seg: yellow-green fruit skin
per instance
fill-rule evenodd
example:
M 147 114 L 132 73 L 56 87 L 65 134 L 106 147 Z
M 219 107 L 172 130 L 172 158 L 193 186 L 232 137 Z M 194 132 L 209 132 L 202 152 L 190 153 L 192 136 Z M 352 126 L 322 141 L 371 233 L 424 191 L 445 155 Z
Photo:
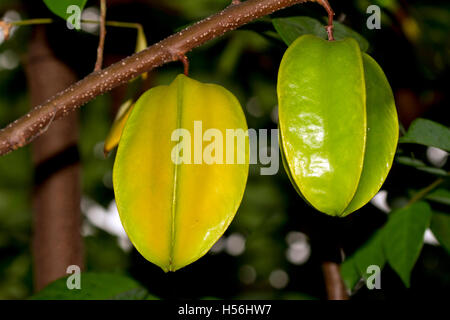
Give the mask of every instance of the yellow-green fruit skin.
M 248 174 L 248 135 L 245 139 L 245 162 L 230 164 L 225 161 L 225 151 L 223 164 L 194 163 L 194 121 L 201 121 L 203 134 L 209 129 L 217 129 L 225 138 L 227 129 L 240 129 L 247 132 L 246 120 L 238 100 L 227 90 L 217 85 L 198 82 L 180 74 L 169 86 L 159 86 L 149 90 L 138 100 L 125 126 L 119 145 L 113 172 L 113 182 L 118 209 L 123 226 L 136 249 L 148 260 L 162 268 L 165 272 L 179 269 L 195 261 L 204 255 L 226 230 L 238 210 L 244 191 Z M 191 135 L 191 163 L 176 163 L 171 154 L 184 139 L 173 139 L 172 135 L 176 129 L 186 129 Z M 203 142 L 203 148 L 213 142 Z
M 329 215 L 343 217 L 362 207 L 378 192 L 386 178 L 392 164 L 398 140 L 398 120 L 392 90 L 382 70 L 370 56 L 361 52 L 356 41 L 350 38 L 338 41 L 327 41 L 311 35 L 306 35 L 298 38 L 287 50 L 280 65 L 277 89 L 279 104 L 279 122 L 281 151 L 285 168 L 298 193 L 311 205 L 320 211 Z

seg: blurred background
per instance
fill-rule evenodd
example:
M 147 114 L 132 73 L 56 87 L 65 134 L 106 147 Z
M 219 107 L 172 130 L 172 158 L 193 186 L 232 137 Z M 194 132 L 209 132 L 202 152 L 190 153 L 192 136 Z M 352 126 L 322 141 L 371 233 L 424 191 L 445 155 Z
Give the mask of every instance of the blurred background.
M 57 212 L 67 224 L 79 222 L 82 244 L 78 245 L 75 259 L 89 272 L 104 272 L 127 275 L 145 287 L 151 295 L 166 299 L 184 298 L 283 299 L 326 299 L 326 293 L 322 265 L 324 261 L 340 261 L 354 252 L 387 220 L 389 210 L 404 205 L 414 191 L 424 188 L 437 178 L 432 171 L 424 171 L 396 160 L 385 184 L 377 198 L 357 212 L 344 219 L 332 219 L 311 209 L 296 193 L 282 167 L 276 176 L 260 176 L 258 165 L 252 165 L 243 201 L 231 226 L 205 257 L 175 273 L 166 274 L 143 258 L 131 245 L 121 226 L 114 200 L 112 173 L 115 152 L 104 158 L 103 144 L 116 112 L 126 97 L 156 85 L 170 83 L 183 67 L 180 63 L 172 63 L 151 72 L 145 82 L 121 87 L 94 100 L 80 110 L 60 132 L 60 139 L 66 137 L 65 151 L 50 162 L 42 152 L 49 140 L 37 142 L 42 148 L 28 146 L 0 158 L 0 299 L 28 299 L 39 286 L 35 265 L 47 256 L 50 265 L 55 257 L 43 251 L 39 259 L 31 254 L 40 248 L 38 242 L 33 249 L 32 238 L 42 241 L 65 229 L 64 223 L 37 234 L 35 228 L 49 218 L 36 211 Z M 419 0 L 331 1 L 336 19 L 364 36 L 370 44 L 368 51 L 384 69 L 394 91 L 402 130 L 407 130 L 412 121 L 420 116 L 448 126 L 450 43 L 450 5 L 448 1 Z M 69 83 L 82 78 L 94 69 L 98 40 L 98 25 L 85 23 L 81 32 L 70 30 L 39 1 L 1 0 L 0 18 L 11 21 L 35 18 L 55 18 L 55 23 L 37 27 L 14 27 L 9 41 L 0 36 L 0 128 L 24 114 L 41 99 L 35 78 L 48 71 L 33 66 L 33 61 L 41 61 L 49 51 L 59 73 L 68 74 L 60 83 Z M 277 108 L 276 83 L 278 66 L 286 47 L 277 35 L 269 18 L 264 18 L 189 52 L 190 76 L 201 81 L 221 84 L 236 95 L 244 108 L 249 128 L 277 128 Z M 108 0 L 107 20 L 142 23 L 149 44 L 155 43 L 183 27 L 224 8 L 231 0 Z M 351 299 L 447 298 L 450 287 L 450 256 L 429 229 L 425 234 L 423 248 L 412 272 L 411 287 L 406 288 L 397 274 L 387 265 L 382 269 L 382 290 L 369 290 L 364 286 L 352 293 Z M 108 28 L 105 51 L 105 66 L 133 53 L 136 45 L 136 29 Z M 411 155 L 428 166 L 448 171 L 447 152 L 419 145 L 401 144 L 398 151 L 399 156 Z M 276 13 L 271 17 L 306 16 L 323 19 L 326 13 L 316 3 L 305 3 Z M 381 30 L 370 30 L 366 28 L 367 6 L 377 4 L 382 10 Z M 98 1 L 88 0 L 83 19 L 96 20 L 99 14 Z M 448 205 L 433 201 L 433 210 L 448 213 Z M 57 177 L 63 175 L 57 185 L 49 187 L 46 181 Z M 71 212 L 81 212 L 81 221 L 71 218 Z

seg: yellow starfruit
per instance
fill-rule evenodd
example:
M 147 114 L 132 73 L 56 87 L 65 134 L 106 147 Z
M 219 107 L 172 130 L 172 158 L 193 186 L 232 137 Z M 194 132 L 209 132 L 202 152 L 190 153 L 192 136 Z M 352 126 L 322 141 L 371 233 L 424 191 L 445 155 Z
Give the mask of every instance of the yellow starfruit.
M 217 85 L 198 82 L 180 74 L 169 86 L 159 86 L 151 89 L 142 95 L 136 103 L 125 126 L 119 145 L 113 171 L 114 188 L 118 209 L 123 226 L 136 249 L 148 260 L 162 268 L 165 272 L 177 270 L 195 261 L 204 255 L 226 230 L 236 213 L 242 199 L 248 174 L 249 145 L 248 133 L 241 136 L 235 132 L 247 132 L 246 120 L 239 102 L 229 91 Z

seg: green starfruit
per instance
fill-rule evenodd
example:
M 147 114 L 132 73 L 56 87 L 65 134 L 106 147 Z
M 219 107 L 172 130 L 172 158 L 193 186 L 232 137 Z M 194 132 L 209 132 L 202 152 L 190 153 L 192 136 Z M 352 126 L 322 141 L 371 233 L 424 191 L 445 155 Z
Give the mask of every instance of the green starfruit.
M 288 49 L 284 55 L 279 69 L 277 90 L 279 103 L 279 121 L 281 150 L 286 171 L 299 194 L 316 209 L 329 215 L 343 217 L 362 207 L 378 192 L 386 178 L 392 164 L 398 140 L 398 120 L 392 90 L 381 68 L 369 55 L 362 53 L 356 41 L 350 38 L 338 41 L 327 41 L 311 35 L 305 35 L 298 38 Z
M 227 90 L 217 85 L 201 83 L 180 74 L 169 86 L 159 86 L 151 89 L 142 95 L 136 103 L 125 125 L 119 144 L 113 172 L 113 182 L 117 205 L 122 223 L 130 239 L 136 248 L 146 259 L 159 266 L 166 272 L 179 269 L 197 260 L 205 254 L 224 232 L 231 222 L 241 202 L 248 174 L 249 143 L 247 134 L 240 143 L 230 144 L 228 139 L 230 130 L 247 132 L 246 120 L 238 100 Z M 244 153 L 243 161 L 224 161 L 231 159 L 230 153 L 237 158 L 240 151 Z M 226 154 L 220 150 L 224 145 L 221 137 L 227 137 Z M 203 148 L 203 141 L 210 142 Z M 212 159 L 205 159 L 207 155 L 212 155 Z M 194 143 L 191 149 L 192 139 Z

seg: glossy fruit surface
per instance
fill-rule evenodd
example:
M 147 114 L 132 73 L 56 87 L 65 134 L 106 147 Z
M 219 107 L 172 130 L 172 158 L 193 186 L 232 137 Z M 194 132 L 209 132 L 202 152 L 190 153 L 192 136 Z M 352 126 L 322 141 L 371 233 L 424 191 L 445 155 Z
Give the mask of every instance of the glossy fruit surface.
M 176 129 L 185 129 L 190 133 L 192 142 L 197 133 L 193 123 L 201 121 L 203 133 L 212 128 L 225 137 L 227 129 L 236 129 L 247 130 L 246 120 L 238 100 L 227 90 L 217 85 L 201 83 L 180 74 L 169 86 L 159 86 L 149 90 L 138 100 L 125 126 L 120 142 L 114 167 L 113 178 L 116 200 L 122 223 L 133 244 L 145 258 L 161 267 L 165 271 L 174 271 L 202 257 L 219 238 L 231 222 L 240 204 L 245 187 L 248 173 L 248 137 L 244 143 L 246 158 L 244 163 L 229 164 L 224 159 L 223 164 L 217 163 L 182 163 L 173 160 L 173 154 L 178 154 L 176 147 L 181 141 L 172 141 Z M 192 159 L 197 145 L 192 144 Z M 210 142 L 202 142 L 206 147 Z
M 392 91 L 382 70 L 372 58 L 361 52 L 357 42 L 351 38 L 338 41 L 327 41 L 311 35 L 305 35 L 297 39 L 287 50 L 280 65 L 278 84 L 280 142 L 284 163 L 289 176 L 296 189 L 307 202 L 320 211 L 333 216 L 344 216 L 356 210 L 368 202 L 376 193 L 384 182 L 392 164 L 398 138 L 398 122 Z

